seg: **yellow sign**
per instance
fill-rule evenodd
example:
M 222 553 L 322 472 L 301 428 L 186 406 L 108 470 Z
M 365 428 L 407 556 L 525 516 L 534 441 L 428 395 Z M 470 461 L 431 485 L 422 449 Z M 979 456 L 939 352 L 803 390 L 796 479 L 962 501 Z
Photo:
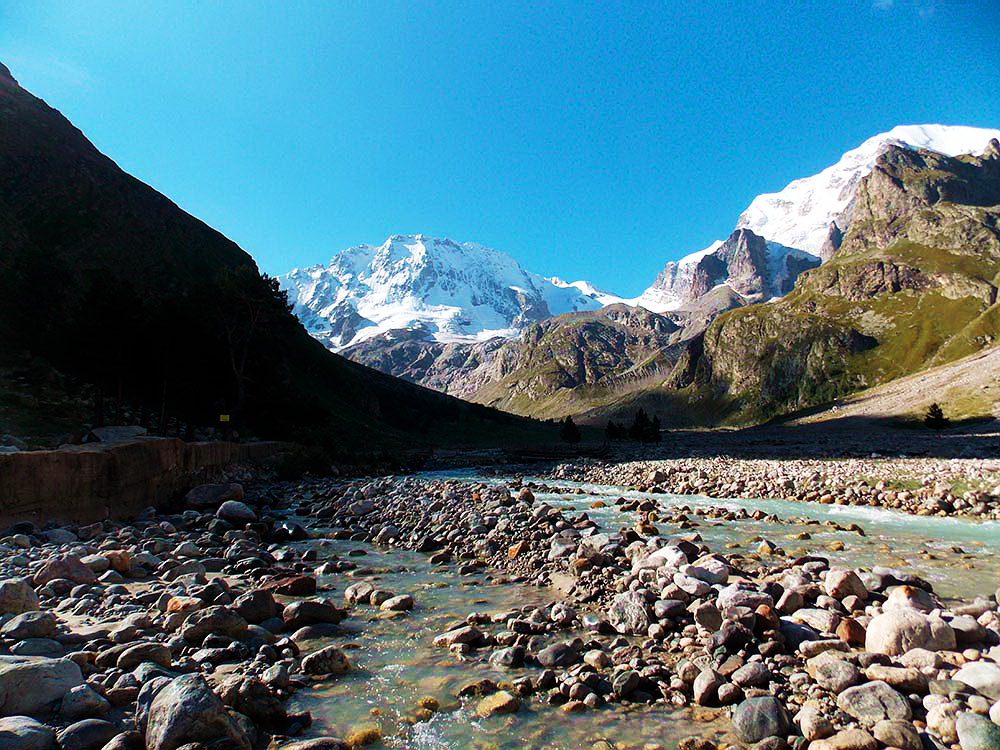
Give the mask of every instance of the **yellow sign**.
M 229 422 L 230 420 L 230 415 L 226 414 L 221 414 L 219 417 L 219 421 L 222 422 Z

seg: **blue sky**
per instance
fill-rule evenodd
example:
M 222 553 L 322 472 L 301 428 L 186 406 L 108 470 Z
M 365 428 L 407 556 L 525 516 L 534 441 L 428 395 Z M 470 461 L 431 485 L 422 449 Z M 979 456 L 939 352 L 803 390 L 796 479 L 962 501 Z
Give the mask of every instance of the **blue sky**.
M 1000 127 L 1000 4 L 994 0 L 759 0 L 755 2 L 429 2 L 79 2 L 6 0 L 0 7 L 0 57 L 24 86 L 63 112 L 121 166 L 235 240 L 270 274 L 326 260 L 339 249 L 396 233 L 420 232 L 485 243 L 514 255 L 530 271 L 587 279 L 621 294 L 637 294 L 667 262 L 726 236 L 752 197 L 817 171 L 869 136 L 898 124 L 933 122 Z

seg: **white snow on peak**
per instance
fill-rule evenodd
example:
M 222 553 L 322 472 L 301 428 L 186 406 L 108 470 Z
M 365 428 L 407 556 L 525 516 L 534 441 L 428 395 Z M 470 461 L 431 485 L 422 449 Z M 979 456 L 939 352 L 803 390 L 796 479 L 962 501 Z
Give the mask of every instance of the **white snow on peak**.
M 903 125 L 867 139 L 860 146 L 843 154 L 838 162 L 815 175 L 793 181 L 780 192 L 757 195 L 739 218 L 736 229 L 746 228 L 767 240 L 774 288 L 779 288 L 789 281 L 784 257 L 791 255 L 799 257 L 818 256 L 829 234 L 832 223 L 837 222 L 840 229 L 846 231 L 843 215 L 853 200 L 859 181 L 873 169 L 878 158 L 890 144 L 904 147 L 927 149 L 951 156 L 983 153 L 992 138 L 1000 138 L 1000 130 L 961 126 L 931 125 Z M 668 263 L 655 282 L 637 298 L 625 302 L 641 305 L 655 312 L 673 311 L 682 306 L 697 263 L 718 249 L 724 242 L 716 241 L 704 249 Z
M 483 245 L 419 235 L 393 235 L 379 246 L 359 245 L 340 252 L 326 265 L 294 270 L 278 279 L 288 292 L 296 313 L 311 334 L 335 351 L 394 329 L 419 329 L 435 340 L 448 342 L 481 340 L 493 336 L 511 336 L 529 323 L 573 311 L 600 309 L 612 297 L 584 281 L 571 284 L 526 271 L 510 256 Z
M 758 195 L 740 217 L 736 228 L 746 228 L 770 241 L 817 255 L 827 238 L 831 224 L 839 219 L 853 199 L 858 182 L 873 169 L 879 156 L 890 145 L 932 150 L 949 156 L 983 153 L 991 139 L 1000 137 L 1000 130 L 960 126 L 934 125 L 902 125 L 868 139 L 856 148 L 845 152 L 838 162 L 813 176 L 794 180 L 779 192 Z

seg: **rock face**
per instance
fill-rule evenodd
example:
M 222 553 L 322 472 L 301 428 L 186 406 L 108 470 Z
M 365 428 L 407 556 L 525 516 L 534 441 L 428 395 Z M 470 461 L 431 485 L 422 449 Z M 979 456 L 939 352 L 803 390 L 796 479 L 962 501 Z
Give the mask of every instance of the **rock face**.
M 235 750 L 250 750 L 251 743 L 242 727 L 237 723 L 200 675 L 185 675 L 174 679 L 157 693 L 149 709 L 146 736 L 146 750 L 173 750 L 190 743 L 224 741 Z
M 678 310 L 695 303 L 716 287 L 723 286 L 743 298 L 745 304 L 787 294 L 791 290 L 798 275 L 802 272 L 820 265 L 820 259 L 813 254 L 774 242 L 769 242 L 748 228 L 737 228 L 725 241 L 716 243 L 704 250 L 667 265 L 641 299 L 657 310 Z
M 0 656 L 0 716 L 37 715 L 46 711 L 68 691 L 82 684 L 83 678 L 79 666 L 68 659 L 55 659 L 27 656 Z
M 667 374 L 675 364 L 684 333 L 682 327 L 669 317 L 619 303 L 594 311 L 570 313 L 525 326 L 516 340 L 493 339 L 479 343 L 444 343 L 430 340 L 420 332 L 395 332 L 362 342 L 342 351 L 345 356 L 366 365 L 451 394 L 525 415 L 556 417 L 579 411 L 571 401 L 585 399 L 590 389 L 621 391 L 624 395 L 647 378 Z
M 987 313 L 998 297 L 993 281 L 1000 270 L 1000 240 L 993 229 L 1000 218 L 1000 152 L 990 149 L 980 157 L 957 158 L 890 145 L 879 157 L 872 171 L 857 184 L 851 224 L 839 249 L 827 263 L 801 277 L 793 292 L 772 305 L 746 308 L 721 315 L 691 347 L 692 366 L 677 380 L 677 385 L 700 384 L 734 404 L 744 418 L 751 419 L 811 405 L 936 364 L 949 362 L 991 344 L 1000 334 L 1000 324 Z M 917 321 L 933 322 L 934 334 L 917 346 L 922 329 Z

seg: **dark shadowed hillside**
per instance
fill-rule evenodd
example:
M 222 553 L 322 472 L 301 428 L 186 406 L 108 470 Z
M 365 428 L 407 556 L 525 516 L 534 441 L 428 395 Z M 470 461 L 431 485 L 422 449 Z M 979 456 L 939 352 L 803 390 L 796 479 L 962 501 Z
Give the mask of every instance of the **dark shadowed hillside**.
M 0 371 L 6 380 L 0 388 L 0 432 L 18 429 L 18 402 L 38 401 L 40 389 L 61 394 L 63 399 L 48 398 L 52 420 L 67 425 L 111 421 L 124 403 L 154 426 L 173 418 L 204 427 L 218 423 L 218 414 L 230 413 L 237 427 L 261 436 L 344 442 L 350 447 L 415 439 L 422 443 L 489 439 L 497 432 L 533 432 L 533 424 L 403 382 L 329 353 L 302 330 L 274 281 L 260 275 L 252 258 L 237 245 L 119 167 L 100 152 L 65 117 L 19 86 L 6 68 L 0 65 Z

